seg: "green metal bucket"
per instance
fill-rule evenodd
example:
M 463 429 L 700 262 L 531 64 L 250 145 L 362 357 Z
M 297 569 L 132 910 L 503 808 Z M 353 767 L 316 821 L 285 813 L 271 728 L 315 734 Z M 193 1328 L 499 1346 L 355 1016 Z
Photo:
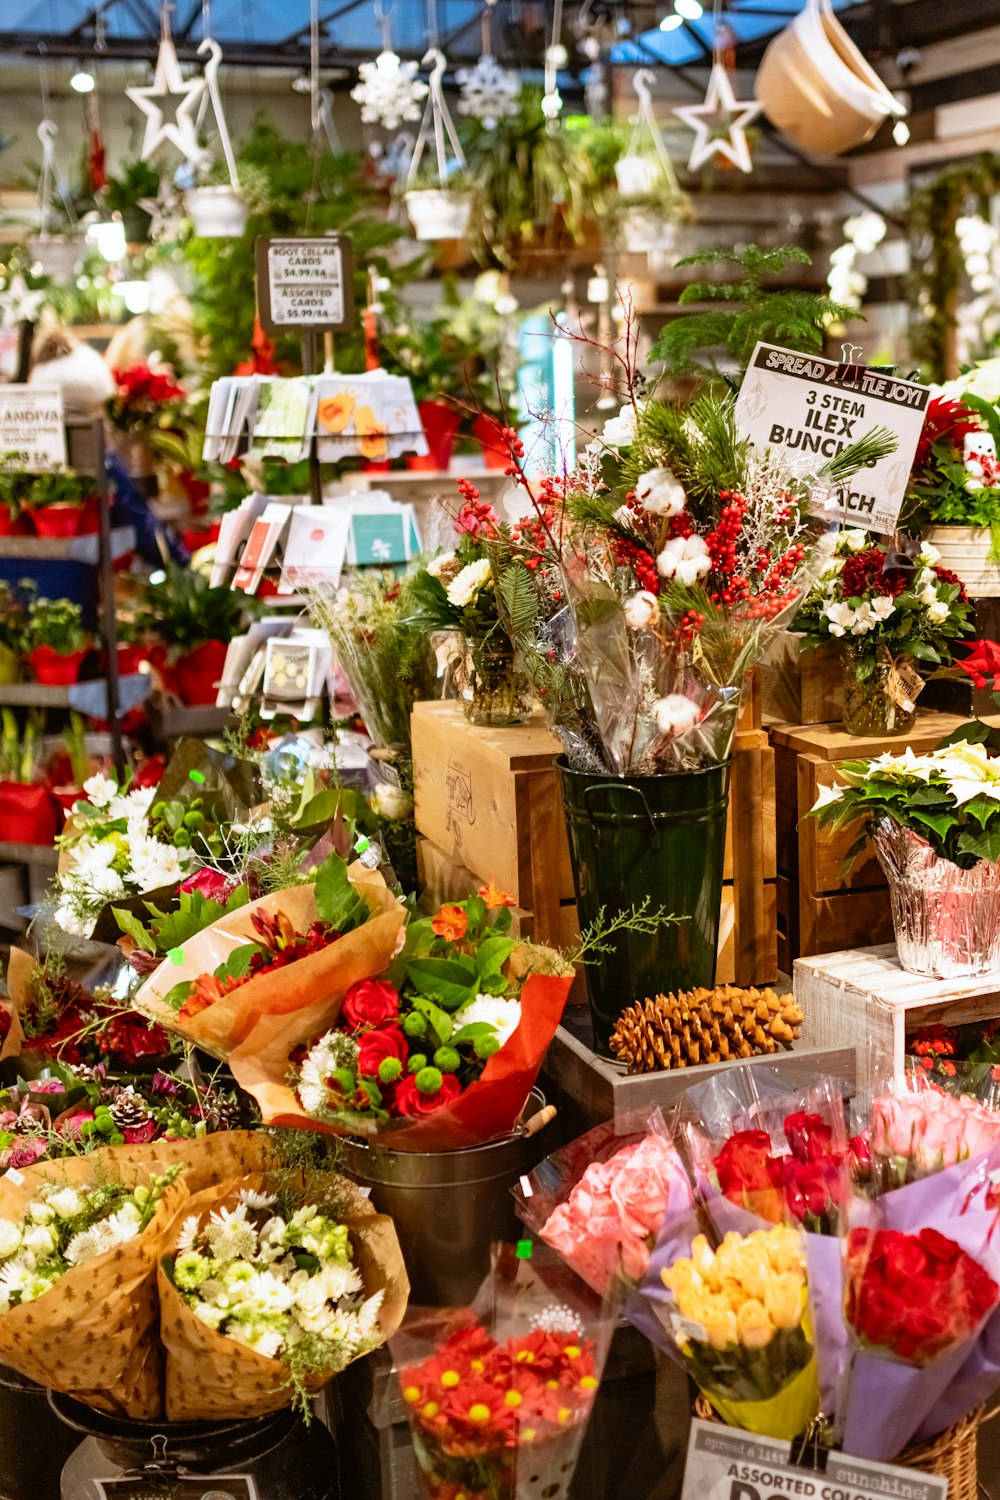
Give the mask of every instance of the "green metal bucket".
M 619 1015 L 631 1003 L 662 993 L 715 984 L 731 762 L 694 772 L 612 779 L 606 774 L 575 771 L 562 756 L 558 758 L 580 926 L 590 925 L 604 906 L 608 916 L 638 905 L 646 898 L 682 919 L 649 935 L 623 933 L 615 939 L 613 951 L 585 969 L 597 1051 L 609 1056 L 609 1038 Z

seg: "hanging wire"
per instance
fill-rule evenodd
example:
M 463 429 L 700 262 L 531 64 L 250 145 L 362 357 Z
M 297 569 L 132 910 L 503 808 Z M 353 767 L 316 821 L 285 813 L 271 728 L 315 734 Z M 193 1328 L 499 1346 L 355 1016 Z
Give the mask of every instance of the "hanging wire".
M 485 57 L 493 56 L 492 35 L 492 19 L 496 0 L 486 0 L 481 16 L 481 54 Z
M 439 50 L 439 34 L 437 8 L 437 0 L 425 0 L 425 22 L 427 34 L 427 51 Z
M 374 15 L 381 32 L 381 51 L 386 52 L 392 52 L 391 27 L 391 19 L 395 6 L 391 4 L 387 7 L 383 4 L 383 0 L 375 0 L 374 8 Z

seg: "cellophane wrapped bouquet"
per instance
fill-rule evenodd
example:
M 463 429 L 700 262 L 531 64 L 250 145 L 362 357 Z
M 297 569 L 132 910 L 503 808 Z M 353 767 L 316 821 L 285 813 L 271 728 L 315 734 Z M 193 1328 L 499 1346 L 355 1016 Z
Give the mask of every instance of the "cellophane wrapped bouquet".
M 389 1140 L 399 1150 L 444 1150 L 476 1144 L 512 1129 L 527 1101 L 571 988 L 573 971 L 557 952 L 517 941 L 510 933 L 512 899 L 491 883 L 464 901 L 447 903 L 431 916 L 411 919 L 394 960 L 390 954 L 377 973 L 295 1014 L 266 1016 L 229 1059 L 236 1081 L 258 1101 L 265 1123 Z
M 524 660 L 574 769 L 646 775 L 701 768 L 727 759 L 746 683 L 769 643 L 799 607 L 820 567 L 823 497 L 867 462 L 892 450 L 895 441 L 883 430 L 874 431 L 813 474 L 797 472 L 771 450 L 756 450 L 737 435 L 733 400 L 703 396 L 684 408 L 634 396 L 570 473 L 529 480 L 513 447 L 510 467 L 526 495 L 526 517 L 500 529 L 490 546 L 501 618 Z
M 433 1311 L 413 1309 L 390 1343 L 408 1413 L 419 1471 L 428 1500 L 554 1500 L 566 1500 L 590 1411 L 596 1397 L 614 1323 L 607 1307 L 549 1252 L 528 1242 L 531 1258 L 518 1258 L 524 1247 L 504 1246 L 495 1252 L 493 1269 L 470 1308 Z

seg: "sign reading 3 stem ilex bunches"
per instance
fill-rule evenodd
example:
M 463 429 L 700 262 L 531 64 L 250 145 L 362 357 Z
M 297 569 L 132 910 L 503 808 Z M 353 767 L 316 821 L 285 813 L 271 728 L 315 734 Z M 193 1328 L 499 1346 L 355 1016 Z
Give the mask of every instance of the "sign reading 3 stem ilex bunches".
M 876 428 L 888 428 L 898 440 L 894 453 L 861 470 L 847 484 L 832 493 L 821 509 L 830 519 L 878 532 L 891 532 L 896 526 L 930 395 L 929 388 L 881 371 L 843 364 L 761 343 L 756 346 L 736 401 L 736 422 L 739 433 L 759 448 L 769 447 L 784 455 L 798 473 L 814 473 L 838 453 Z
M 719 1424 L 695 1420 L 691 1427 L 681 1500 L 946 1500 L 948 1485 L 945 1478 L 912 1469 L 854 1458 L 834 1450 L 818 1450 L 822 1469 L 792 1463 L 791 1444 Z

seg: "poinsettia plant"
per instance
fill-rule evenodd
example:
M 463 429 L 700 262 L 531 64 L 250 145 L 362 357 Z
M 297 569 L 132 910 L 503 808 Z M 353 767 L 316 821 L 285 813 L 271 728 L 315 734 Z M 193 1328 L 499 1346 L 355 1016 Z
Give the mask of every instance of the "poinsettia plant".
M 872 759 L 847 761 L 838 766 L 838 774 L 847 784 L 822 788 L 817 802 L 809 814 L 831 832 L 861 822 L 864 828 L 844 860 L 849 865 L 865 847 L 866 835 L 887 820 L 920 836 L 937 855 L 967 870 L 981 860 L 996 862 L 1000 857 L 1000 761 L 991 758 L 983 745 L 959 741 L 920 756 L 908 747 L 899 756 L 888 752 Z
M 901 522 L 911 528 L 933 525 L 956 525 L 986 529 L 991 531 L 991 558 L 1000 562 L 1000 466 L 995 455 L 1000 444 L 1000 415 L 992 404 L 970 393 L 957 400 L 943 393 L 930 401 L 912 469 Z
M 118 390 L 106 403 L 107 418 L 113 426 L 125 432 L 143 432 L 158 427 L 169 426 L 175 420 L 186 398 L 185 389 L 176 383 L 168 373 L 142 362 L 126 368 L 115 369 L 112 373 Z

